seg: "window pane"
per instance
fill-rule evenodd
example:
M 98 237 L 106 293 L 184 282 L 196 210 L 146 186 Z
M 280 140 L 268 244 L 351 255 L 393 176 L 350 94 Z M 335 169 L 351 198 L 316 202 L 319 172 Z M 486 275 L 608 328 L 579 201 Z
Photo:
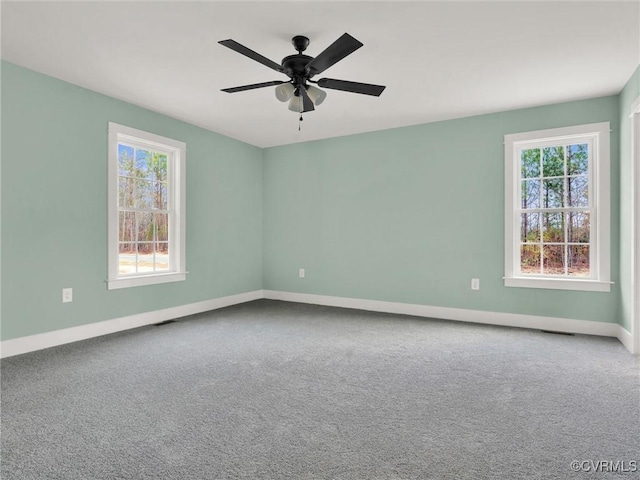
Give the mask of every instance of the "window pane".
M 159 253 L 164 254 L 168 254 L 169 252 L 169 246 L 168 242 L 156 242 L 156 252 Z
M 573 207 L 585 207 L 589 206 L 588 191 L 588 176 L 580 176 L 576 177 L 569 177 L 567 186 L 568 202 L 568 206 Z
M 541 274 L 540 263 L 540 245 L 521 245 L 520 265 L 522 274 Z
M 169 270 L 169 249 L 168 242 L 157 242 L 155 245 L 155 270 L 158 271 Z
M 543 245 L 543 273 L 550 275 L 564 275 L 564 245 Z
M 154 214 L 146 212 L 142 213 L 136 213 L 137 225 L 137 238 L 136 238 L 138 242 L 151 242 L 155 239 L 154 222 Z
M 169 227 L 169 221 L 167 213 L 159 213 L 154 215 L 154 219 L 156 230 L 156 241 L 166 242 L 168 241 Z
M 545 179 L 543 182 L 543 208 L 560 208 L 564 206 L 564 178 L 557 178 L 555 179 Z
M 118 237 L 120 242 L 132 242 L 136 240 L 136 224 L 135 213 L 131 212 L 126 212 L 120 211 L 119 214 Z
M 531 178 L 540 176 L 540 149 L 530 149 L 521 151 L 521 174 L 522 178 Z
M 540 242 L 540 213 L 527 213 L 525 214 L 521 214 L 521 242 Z
M 526 180 L 522 182 L 522 209 L 535 208 L 540 208 L 540 180 Z
M 162 182 L 167 180 L 167 156 L 163 154 L 156 153 L 152 153 L 148 160 L 148 178 L 153 180 Z
M 569 175 L 588 174 L 588 144 L 578 144 L 576 145 L 567 145 L 567 174 Z
M 118 269 L 120 274 L 127 274 L 136 273 L 136 243 L 119 243 L 119 262 Z
M 122 144 L 118 144 L 118 174 L 123 175 L 132 176 L 134 171 L 134 149 L 131 147 Z
M 133 207 L 139 209 L 150 210 L 153 206 L 153 192 L 151 182 L 146 180 L 136 179 L 134 181 L 134 194 Z
M 572 276 L 590 276 L 589 253 L 589 245 L 570 245 L 568 248 L 568 274 Z
M 152 155 L 151 151 L 140 149 L 136 149 L 135 154 L 135 158 L 136 176 L 140 178 L 144 178 L 150 180 L 152 179 L 151 173 L 149 167 L 149 162 Z
M 543 165 L 543 177 L 564 176 L 564 147 L 560 146 L 556 147 L 549 147 L 543 148 L 543 157 L 542 161 Z
M 570 212 L 567 214 L 568 220 L 568 243 L 590 243 L 590 217 L 588 212 Z
M 153 199 L 153 208 L 157 209 L 166 210 L 167 208 L 167 187 L 165 182 L 153 182 L 153 193 L 152 191 Z
M 556 242 L 554 243 L 564 242 L 564 213 L 544 213 L 542 218 L 543 224 L 543 242 L 549 243 Z
M 138 272 L 141 273 L 148 272 L 152 272 L 153 270 L 154 255 L 153 254 L 154 246 L 153 242 L 143 242 L 138 244 Z
M 134 185 L 133 180 L 129 177 L 124 177 L 120 176 L 122 177 L 118 177 L 118 190 L 119 206 L 122 208 L 133 208 L 134 189 Z
M 154 247 L 152 242 L 140 242 L 137 244 L 138 252 L 138 261 L 146 260 L 153 261 L 149 258 L 152 256 Z

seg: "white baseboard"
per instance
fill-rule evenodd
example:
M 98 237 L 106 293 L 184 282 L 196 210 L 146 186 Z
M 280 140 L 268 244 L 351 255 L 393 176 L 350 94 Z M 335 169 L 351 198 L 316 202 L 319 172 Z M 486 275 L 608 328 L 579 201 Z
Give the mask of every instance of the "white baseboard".
M 474 310 L 401 303 L 329 296 L 265 290 L 264 298 L 270 299 L 373 311 L 459 321 L 514 327 L 603 336 L 619 338 L 620 324 L 520 314 L 482 311 Z
M 264 298 L 269 299 L 380 312 L 485 324 L 612 337 L 617 338 L 633 354 L 633 336 L 619 324 L 551 317 L 464 309 L 330 296 L 266 290 L 255 291 L 149 312 L 84 325 L 0 342 L 0 358 L 8 357 L 147 325 Z
M 618 331 L 616 336 L 621 343 L 633 354 L 639 355 L 640 352 L 636 352 L 634 348 L 634 342 L 633 335 L 622 326 L 618 324 Z
M 0 357 L 3 358 L 73 342 L 143 326 L 208 311 L 263 298 L 264 294 L 262 290 L 253 291 L 204 301 L 195 303 L 108 320 L 19 338 L 2 341 L 0 345 Z

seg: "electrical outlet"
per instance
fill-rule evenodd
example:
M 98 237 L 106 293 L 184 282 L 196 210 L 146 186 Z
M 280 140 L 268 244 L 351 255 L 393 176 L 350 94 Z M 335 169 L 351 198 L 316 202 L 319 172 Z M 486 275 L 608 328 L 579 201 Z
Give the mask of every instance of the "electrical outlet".
M 299 271 L 299 278 L 305 278 L 305 270 L 304 268 L 300 268 Z
M 62 291 L 62 303 L 68 303 L 72 302 L 73 298 L 73 295 L 72 288 L 63 288 Z
M 472 278 L 471 281 L 471 289 L 474 290 L 479 290 L 480 288 L 480 282 L 478 278 Z

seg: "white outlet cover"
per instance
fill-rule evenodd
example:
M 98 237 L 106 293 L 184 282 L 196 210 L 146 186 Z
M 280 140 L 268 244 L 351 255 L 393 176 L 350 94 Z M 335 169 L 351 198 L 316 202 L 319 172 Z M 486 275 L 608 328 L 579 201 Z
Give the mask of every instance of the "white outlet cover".
M 73 298 L 73 292 L 72 288 L 63 288 L 62 291 L 62 301 L 63 303 L 67 303 L 72 302 Z
M 300 268 L 299 271 L 299 278 L 305 278 L 305 270 L 304 268 Z

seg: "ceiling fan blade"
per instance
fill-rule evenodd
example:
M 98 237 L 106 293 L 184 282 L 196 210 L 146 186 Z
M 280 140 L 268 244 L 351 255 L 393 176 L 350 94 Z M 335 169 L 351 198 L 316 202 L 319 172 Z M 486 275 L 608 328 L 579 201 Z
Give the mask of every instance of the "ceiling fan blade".
M 227 39 L 218 42 L 218 43 L 231 49 L 256 61 L 262 64 L 279 72 L 283 72 L 281 65 L 280 65 L 273 61 L 250 49 L 231 39 Z
M 355 93 L 376 96 L 380 96 L 386 87 L 384 86 L 348 81 L 326 78 L 322 78 L 317 82 L 318 86 L 325 88 L 338 90 Z
M 279 85 L 288 82 L 284 81 L 272 81 L 260 83 L 241 86 L 223 89 L 220 90 L 229 93 L 233 93 L 265 87 Z
M 314 74 L 320 73 L 327 69 L 339 61 L 364 45 L 346 32 L 332 44 L 307 64 L 307 68 Z
M 315 110 L 313 103 L 304 87 L 300 87 L 299 90 L 302 97 L 303 107 L 302 113 Z

